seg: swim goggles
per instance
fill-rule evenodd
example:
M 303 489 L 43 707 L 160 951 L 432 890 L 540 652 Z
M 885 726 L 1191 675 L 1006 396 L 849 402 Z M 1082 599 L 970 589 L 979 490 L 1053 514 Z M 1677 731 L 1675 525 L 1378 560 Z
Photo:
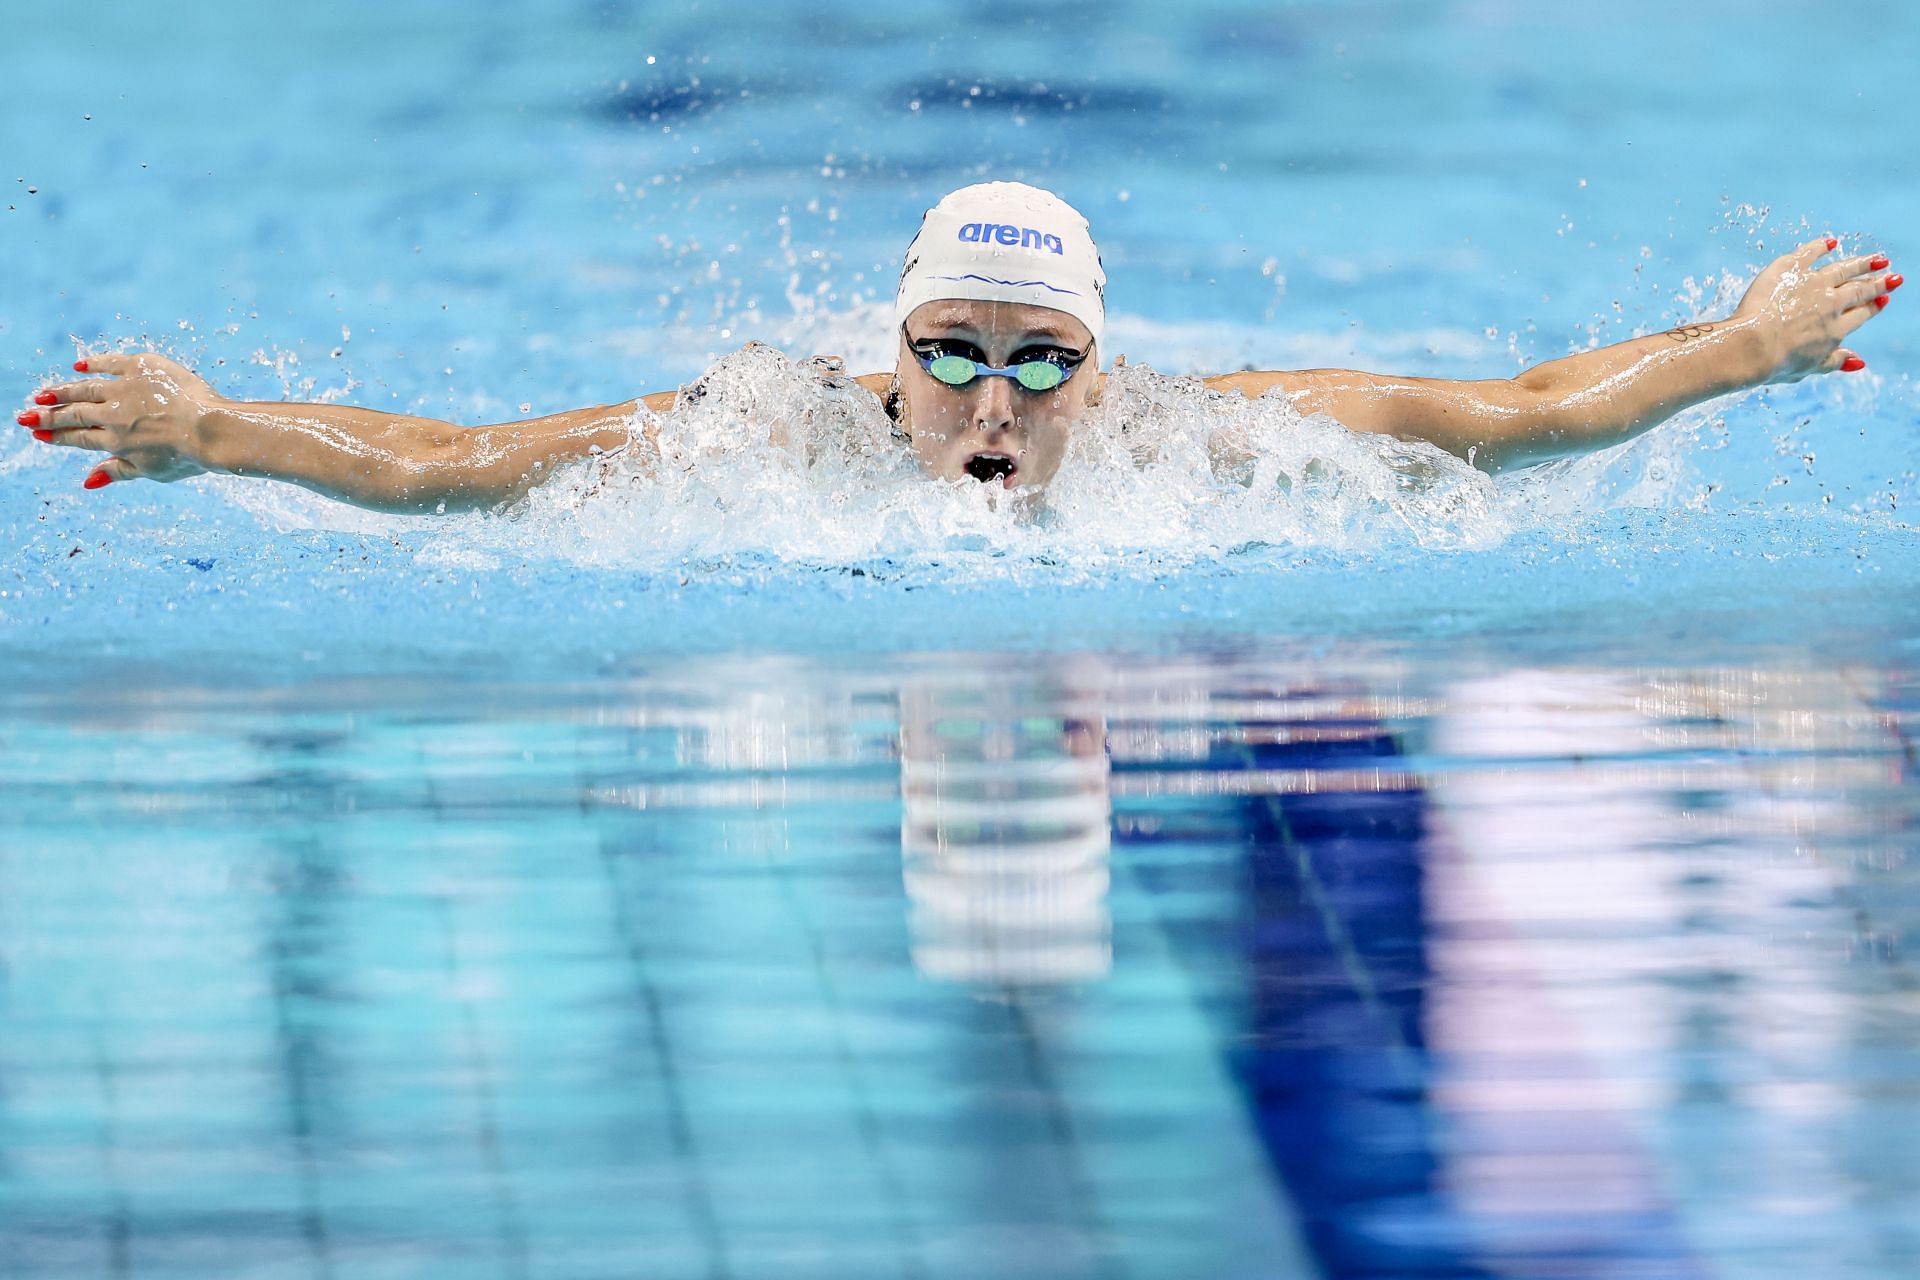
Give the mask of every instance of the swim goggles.
M 1042 392 L 1055 389 L 1069 380 L 1087 356 L 1064 354 L 1028 360 L 1010 366 L 996 367 L 958 355 L 929 353 L 920 349 L 923 345 L 937 349 L 948 344 L 940 340 L 931 340 L 917 345 L 909 336 L 908 347 L 924 369 L 939 382 L 954 388 L 965 387 L 981 376 L 998 376 L 1012 379 L 1029 392 Z

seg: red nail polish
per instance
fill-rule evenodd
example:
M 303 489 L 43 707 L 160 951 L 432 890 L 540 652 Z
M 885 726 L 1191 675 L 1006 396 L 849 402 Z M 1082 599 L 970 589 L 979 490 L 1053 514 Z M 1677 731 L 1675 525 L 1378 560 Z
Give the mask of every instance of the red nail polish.
M 28 410 L 17 413 L 16 420 L 19 425 L 27 427 L 38 427 L 41 422 L 41 415 L 36 411 Z
M 48 430 L 34 430 L 31 434 L 36 441 L 44 443 L 53 441 L 53 433 Z
M 58 403 L 58 398 L 53 392 L 43 390 L 33 395 L 34 403 L 44 406 L 49 406 Z
M 1837 238 L 1829 237 L 1826 241 L 1826 248 L 1830 251 L 1838 247 L 1838 242 Z
M 1890 303 L 1890 296 L 1884 294 L 1873 299 L 1873 305 L 1878 309 L 1883 309 Z
M 1886 281 L 1886 291 L 1889 293 L 1899 288 L 1904 282 L 1904 276 L 1899 274 L 1895 274 L 1888 277 Z
M 1890 265 L 1890 259 L 1884 255 L 1877 255 L 1870 259 L 1868 266 L 1870 270 L 1879 270 L 1884 269 Z
M 1862 370 L 1867 366 L 1863 358 L 1856 356 L 1848 356 L 1840 367 L 1843 372 L 1857 372 Z
M 87 360 L 83 358 L 75 361 L 72 368 L 77 372 L 88 373 L 88 364 Z
M 112 482 L 112 477 L 103 470 L 96 470 L 87 476 L 83 482 L 83 488 L 91 490 L 103 487 Z

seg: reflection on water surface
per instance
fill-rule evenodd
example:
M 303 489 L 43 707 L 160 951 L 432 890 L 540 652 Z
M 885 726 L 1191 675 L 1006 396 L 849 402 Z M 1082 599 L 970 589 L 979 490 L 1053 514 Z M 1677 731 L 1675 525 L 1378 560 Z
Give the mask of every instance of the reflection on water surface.
M 177 688 L 95 703 L 85 719 L 31 689 L 7 694 L 8 816 L 0 883 L 0 1250 L 8 1275 L 635 1274 L 654 1276 L 1897 1275 L 1920 1251 L 1910 1209 L 1920 1188 L 1914 874 L 1920 681 L 1900 669 L 1502 670 L 1442 674 L 1408 658 L 938 656 L 849 670 L 795 659 L 731 660 L 561 686 L 346 680 L 238 692 Z

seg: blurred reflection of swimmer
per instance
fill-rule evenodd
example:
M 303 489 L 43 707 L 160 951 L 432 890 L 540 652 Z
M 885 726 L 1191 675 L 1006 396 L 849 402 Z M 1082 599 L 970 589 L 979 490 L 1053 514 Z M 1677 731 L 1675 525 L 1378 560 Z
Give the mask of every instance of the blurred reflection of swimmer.
M 1108 893 L 1111 807 L 1103 720 L 1095 695 L 1057 687 L 1010 688 L 978 681 L 965 684 L 911 683 L 901 697 L 902 847 L 905 885 L 910 899 L 914 964 L 930 978 L 1017 985 L 1090 980 L 1106 975 L 1111 963 Z

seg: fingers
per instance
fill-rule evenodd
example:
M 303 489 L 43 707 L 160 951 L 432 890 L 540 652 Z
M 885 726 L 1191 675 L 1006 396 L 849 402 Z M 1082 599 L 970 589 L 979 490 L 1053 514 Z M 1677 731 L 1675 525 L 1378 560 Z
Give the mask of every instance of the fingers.
M 1883 279 L 1876 279 L 1847 286 L 1849 297 L 1860 299 L 1839 313 L 1837 337 L 1843 339 L 1876 316 L 1890 304 L 1892 290 L 1897 289 L 1903 281 L 1902 276 L 1894 275 Z
M 91 401 L 63 404 L 53 407 L 39 410 L 36 415 L 41 420 L 39 424 L 43 429 L 56 430 L 98 427 L 104 425 L 100 405 Z
M 41 431 L 55 431 L 104 425 L 99 417 L 75 406 L 97 406 L 111 403 L 119 383 L 99 378 L 41 387 L 30 397 L 31 407 L 15 415 L 18 424 Z M 95 371 L 95 358 L 75 361 L 76 370 Z
M 191 377 L 191 371 L 177 362 L 153 352 L 111 352 L 87 356 L 76 364 L 85 364 L 85 372 L 106 374 L 116 377 L 126 377 L 144 373 L 165 372 L 178 377 Z
M 15 415 L 19 426 L 31 429 L 35 440 L 48 444 L 109 451 L 113 446 L 113 436 L 99 419 L 102 410 L 98 405 L 87 404 L 28 410 Z
M 1837 286 L 1872 271 L 1884 270 L 1891 264 L 1884 254 L 1875 253 L 1847 258 L 1822 268 L 1818 272 L 1819 277 L 1830 284 Z
M 32 434 L 37 441 L 55 446 L 109 452 L 115 447 L 115 437 L 107 431 L 90 425 L 74 425 L 72 420 L 80 415 L 98 412 L 92 406 L 24 412 L 18 416 L 21 424 L 32 428 Z M 124 458 L 110 457 L 92 470 L 82 482 L 84 488 L 96 489 L 114 482 L 139 477 L 139 470 Z
M 99 379 L 81 381 L 44 387 L 35 393 L 34 402 L 38 405 L 47 405 L 77 402 L 106 402 L 117 383 Z
M 140 473 L 135 467 L 124 459 L 117 457 L 110 457 L 97 466 L 81 483 L 85 489 L 97 489 L 111 483 L 124 481 L 138 478 Z
M 1889 294 L 1900 285 L 1891 282 L 1902 278 L 1890 275 L 1878 275 L 1851 282 L 1841 286 L 1834 291 L 1843 311 L 1866 306 Z
M 117 405 L 108 405 L 93 401 L 79 401 L 50 405 L 37 405 L 16 415 L 16 421 L 19 425 L 43 431 L 66 431 L 83 428 L 121 427 L 126 424 L 120 420 Z
M 1819 371 L 1825 373 L 1843 372 L 1852 373 L 1863 371 L 1866 367 L 1866 361 L 1855 352 L 1842 346 L 1833 351 L 1821 365 Z
M 103 373 L 118 377 L 140 372 L 142 360 L 150 358 L 150 353 L 124 352 L 110 352 L 85 356 L 86 372 Z
M 1805 244 L 1783 256 L 1783 260 L 1791 262 L 1795 265 L 1810 271 L 1817 260 L 1838 247 L 1837 239 L 1830 236 L 1824 236 Z
M 121 425 L 113 421 L 113 410 L 95 397 L 114 384 L 97 382 L 45 389 L 34 397 L 36 406 L 16 414 L 16 423 L 31 430 L 36 440 L 47 445 L 111 452 L 118 434 L 105 429 Z
M 36 440 L 59 447 L 69 447 L 110 453 L 115 442 L 108 432 L 93 427 L 35 428 L 33 434 Z M 82 481 L 82 487 L 91 490 L 116 482 L 138 478 L 141 474 L 136 466 L 124 458 L 111 456 L 92 469 Z M 81 412 L 77 410 L 62 410 L 63 413 Z
M 1834 291 L 1839 303 L 1839 317 L 1848 333 L 1890 305 L 1892 293 L 1902 286 L 1905 277 L 1898 274 L 1887 274 L 1849 283 Z
M 105 452 L 111 452 L 117 442 L 106 432 L 95 428 L 44 429 L 35 433 L 35 438 L 43 443 L 61 447 L 68 447 Z

